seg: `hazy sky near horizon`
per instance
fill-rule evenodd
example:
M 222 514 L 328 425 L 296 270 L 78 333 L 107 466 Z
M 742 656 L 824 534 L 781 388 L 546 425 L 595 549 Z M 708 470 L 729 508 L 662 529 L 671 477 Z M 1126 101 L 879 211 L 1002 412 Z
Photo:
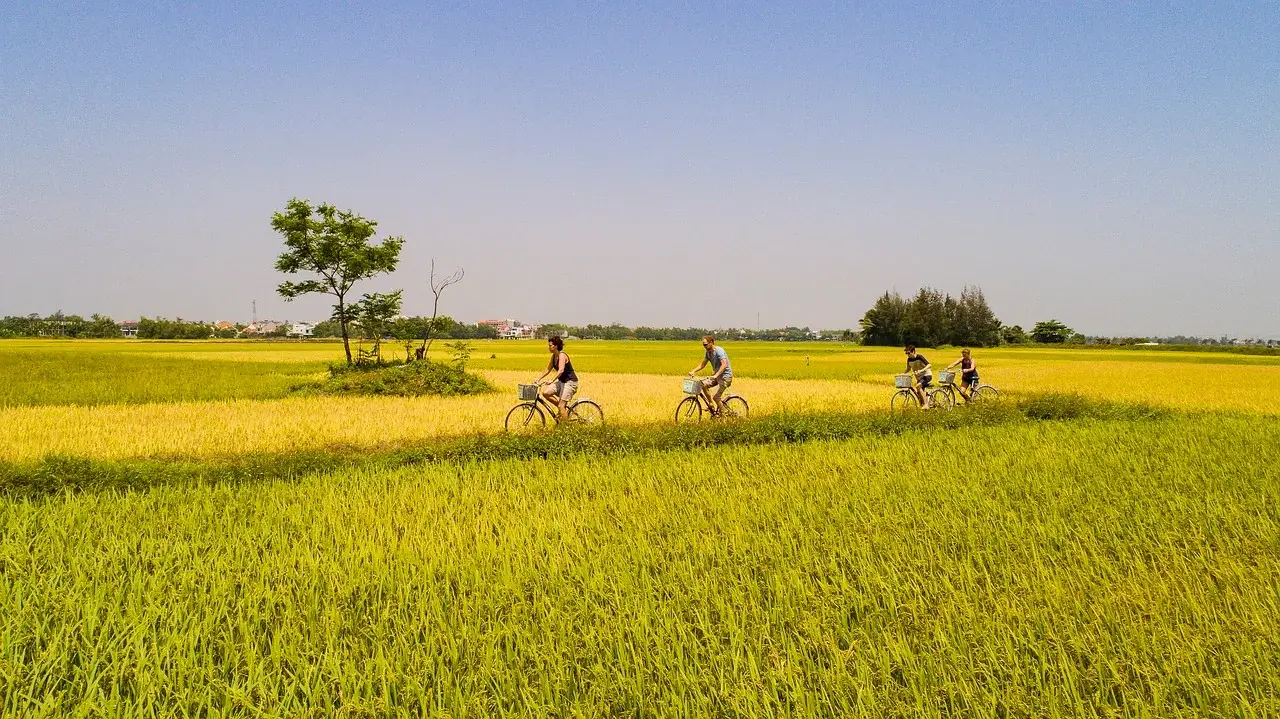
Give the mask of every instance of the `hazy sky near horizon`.
M 456 317 L 718 327 L 790 324 L 851 328 L 881 292 L 980 285 L 1002 321 L 1025 325 L 1053 317 L 1089 334 L 1280 335 L 1280 3 L 510 3 L 474 2 L 339 4 L 0 2 L 0 314 L 64 312 L 244 320 L 256 298 L 260 318 L 322 319 L 329 299 L 280 300 L 272 261 L 282 248 L 269 217 L 295 195 L 356 210 L 408 242 L 398 272 L 363 289 L 406 288 L 406 314 L 429 313 L 427 263 L 466 267 L 467 279 L 445 296 L 443 311 Z

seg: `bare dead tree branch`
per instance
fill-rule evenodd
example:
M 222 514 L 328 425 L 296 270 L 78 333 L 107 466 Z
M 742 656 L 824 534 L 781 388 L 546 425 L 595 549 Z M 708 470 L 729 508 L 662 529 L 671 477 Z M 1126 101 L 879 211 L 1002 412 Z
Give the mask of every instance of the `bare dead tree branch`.
M 432 258 L 429 279 L 429 286 L 433 296 L 433 313 L 424 333 L 423 342 L 419 350 L 419 358 L 426 358 L 436 334 L 436 322 L 438 315 L 438 310 L 441 297 L 445 289 L 462 281 L 465 276 L 464 268 L 459 268 L 449 275 L 441 278 L 436 278 L 435 258 Z

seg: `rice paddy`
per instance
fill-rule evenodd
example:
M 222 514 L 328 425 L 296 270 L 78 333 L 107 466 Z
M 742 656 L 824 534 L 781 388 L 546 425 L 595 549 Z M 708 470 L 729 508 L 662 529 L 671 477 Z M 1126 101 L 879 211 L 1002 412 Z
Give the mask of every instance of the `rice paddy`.
M 287 480 L 57 493 L 35 499 L 0 495 L 0 716 L 854 716 L 879 717 L 1274 716 L 1280 709 L 1280 358 L 1036 349 L 979 351 L 983 379 L 1016 397 L 1051 391 L 1159 405 L 1175 412 L 1146 421 L 1028 421 L 802 443 L 624 454 L 460 461 L 397 468 L 338 467 Z M 283 397 L 289 385 L 320 374 L 338 352 L 332 344 L 0 342 L 0 368 L 42 368 L 12 377 L 0 414 L 0 462 L 28 462 L 56 455 L 122 463 L 161 458 L 195 462 L 336 447 L 373 454 L 436 438 L 497 433 L 514 393 L 445 399 Z M 754 415 L 885 411 L 901 351 L 847 346 L 726 343 Z M 701 358 L 695 343 L 583 343 L 570 346 L 587 395 L 603 403 L 609 422 L 640 428 L 671 421 L 681 376 Z M 478 343 L 471 366 L 505 389 L 539 374 L 546 358 L 540 343 Z M 952 353 L 925 351 L 936 367 Z

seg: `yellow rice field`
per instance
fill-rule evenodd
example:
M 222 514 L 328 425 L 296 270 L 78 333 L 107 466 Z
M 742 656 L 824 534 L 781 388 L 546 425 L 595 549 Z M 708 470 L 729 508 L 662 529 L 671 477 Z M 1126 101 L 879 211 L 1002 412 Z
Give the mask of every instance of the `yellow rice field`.
M 243 401 L 95 406 L 42 406 L 0 410 L 0 460 L 21 460 L 56 454 L 104 459 L 174 456 L 204 456 L 312 448 L 335 445 L 383 447 L 440 436 L 501 431 L 506 411 L 516 403 L 514 384 L 530 380 L 529 373 L 498 371 L 484 373 L 493 383 L 513 391 L 476 397 L 386 398 L 303 397 L 269 401 Z M 885 405 L 885 389 L 846 381 L 743 380 L 732 388 L 752 401 L 753 411 L 766 412 L 870 408 Z M 592 376 L 580 395 L 601 402 L 609 422 L 670 421 L 682 396 L 678 378 L 647 375 L 605 374 Z
M 179 456 L 200 457 L 333 446 L 390 447 L 436 437 L 500 431 L 506 411 L 515 403 L 514 384 L 534 378 L 547 357 L 541 342 L 478 342 L 470 365 L 502 390 L 501 394 L 450 398 L 246 398 L 235 377 L 243 371 L 246 378 L 258 368 L 292 368 L 299 378 L 323 376 L 323 359 L 333 360 L 341 348 L 332 344 L 289 345 L 237 343 L 28 343 L 0 346 L 0 359 L 30 375 L 31 360 L 44 362 L 38 379 L 46 395 L 57 390 L 55 369 L 80 367 L 85 356 L 102 358 L 104 370 L 119 376 L 118 384 L 102 384 L 90 407 L 71 398 L 0 407 L 0 460 L 26 460 L 55 454 L 102 459 Z M 1280 414 L 1280 358 L 1203 353 L 1035 349 L 980 350 L 977 355 L 983 379 L 1008 395 L 1029 392 L 1069 392 L 1102 399 L 1145 402 L 1181 409 Z M 902 350 L 823 344 L 742 343 L 730 346 L 738 377 L 732 390 L 749 398 L 753 414 L 816 410 L 861 410 L 887 408 Z M 680 395 L 679 379 L 700 357 L 684 343 L 582 343 L 573 348 L 583 378 L 581 395 L 600 402 L 610 423 L 670 422 Z M 230 399 L 186 401 L 175 388 L 174 401 L 152 401 L 166 386 L 206 389 L 225 383 Z M 132 381 L 146 385 L 141 401 L 123 396 L 113 403 L 112 388 Z M 951 360 L 955 350 L 928 350 L 937 370 Z M 292 379 L 274 374 L 264 379 L 281 389 Z M 81 375 L 61 386 L 86 382 Z M 448 358 L 439 344 L 433 355 Z

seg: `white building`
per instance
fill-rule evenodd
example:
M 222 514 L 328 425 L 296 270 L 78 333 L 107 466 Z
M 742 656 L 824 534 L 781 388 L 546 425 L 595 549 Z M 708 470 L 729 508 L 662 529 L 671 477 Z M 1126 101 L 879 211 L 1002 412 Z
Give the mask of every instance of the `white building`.
M 297 322 L 291 324 L 288 332 L 288 336 L 301 338 L 312 337 L 316 323 L 308 322 Z

